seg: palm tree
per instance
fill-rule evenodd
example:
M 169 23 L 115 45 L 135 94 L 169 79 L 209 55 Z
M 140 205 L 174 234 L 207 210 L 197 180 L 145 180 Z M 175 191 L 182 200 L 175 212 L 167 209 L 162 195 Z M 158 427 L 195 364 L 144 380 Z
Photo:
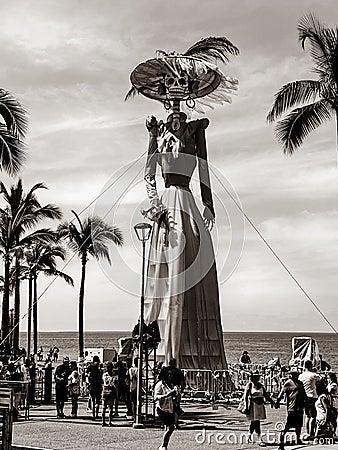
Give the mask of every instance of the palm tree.
M 20 291 L 20 279 L 19 275 L 20 259 L 20 253 L 15 251 L 36 242 L 50 242 L 51 235 L 55 236 L 55 232 L 45 228 L 40 229 L 30 232 L 42 219 L 61 219 L 62 215 L 60 209 L 54 205 L 49 204 L 42 206 L 38 200 L 36 194 L 37 189 L 48 189 L 43 183 L 37 183 L 25 194 L 23 188 L 21 179 L 19 179 L 16 185 L 11 186 L 9 192 L 3 183 L 0 182 L 0 191 L 6 203 L 5 208 L 0 208 L 0 245 L 4 260 L 4 286 L 2 310 L 2 321 L 1 330 L 2 340 L 7 337 L 9 329 L 9 272 L 13 256 L 15 259 L 15 265 L 17 273 L 15 286 L 14 325 L 14 337 L 13 342 L 14 350 L 17 350 L 19 342 Z
M 78 223 L 78 227 L 71 222 L 66 222 L 60 225 L 58 229 L 60 236 L 66 240 L 68 246 L 74 253 L 78 255 L 81 261 L 81 278 L 79 294 L 78 320 L 79 336 L 79 356 L 84 357 L 84 323 L 83 319 L 84 313 L 84 296 L 86 272 L 86 266 L 89 256 L 93 256 L 97 259 L 104 258 L 111 264 L 108 245 L 111 242 L 117 245 L 123 245 L 123 240 L 122 233 L 119 228 L 110 225 L 104 222 L 100 217 L 96 216 L 88 217 L 81 221 L 78 215 L 72 211 Z
M 298 27 L 299 40 L 304 51 L 306 40 L 309 44 L 310 55 L 313 61 L 313 72 L 318 75 L 318 80 L 302 80 L 291 82 L 285 85 L 276 93 L 273 106 L 267 117 L 269 123 L 274 122 L 290 109 L 292 110 L 282 120 L 278 121 L 275 129 L 276 137 L 283 144 L 284 153 L 291 154 L 302 144 L 305 137 L 312 131 L 328 120 L 335 116 L 337 123 L 337 144 L 338 142 L 338 27 L 330 28 L 320 23 L 313 15 L 305 15 L 299 22 Z
M 0 88 L 0 168 L 10 175 L 17 174 L 24 160 L 24 146 L 23 141 L 28 127 L 27 114 L 23 106 L 7 91 Z
M 30 268 L 29 273 L 29 282 L 32 284 L 31 289 L 31 296 L 33 319 L 33 350 L 35 355 L 37 353 L 38 345 L 37 339 L 38 335 L 38 275 L 43 274 L 49 276 L 62 278 L 65 282 L 74 287 L 74 283 L 72 277 L 57 269 L 57 258 L 64 262 L 66 256 L 66 252 L 63 246 L 53 244 L 37 243 L 32 247 L 29 262 Z

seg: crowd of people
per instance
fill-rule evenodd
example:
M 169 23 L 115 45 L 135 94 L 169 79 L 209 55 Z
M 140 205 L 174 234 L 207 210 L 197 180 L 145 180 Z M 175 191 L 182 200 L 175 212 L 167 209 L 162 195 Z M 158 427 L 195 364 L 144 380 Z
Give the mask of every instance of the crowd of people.
M 279 408 L 282 399 L 286 399 L 287 416 L 284 428 L 280 434 L 279 450 L 284 449 L 285 434 L 294 429 L 296 434 L 297 444 L 301 444 L 301 432 L 305 416 L 306 439 L 326 437 L 335 437 L 337 425 L 337 400 L 338 390 L 336 374 L 326 368 L 324 372 L 319 373 L 313 368 L 312 361 L 308 360 L 304 364 L 303 372 L 298 367 L 290 368 L 286 379 L 276 399 L 271 396 L 260 381 L 261 374 L 257 371 L 251 373 L 249 382 L 246 384 L 243 396 L 244 411 L 250 423 L 249 428 L 248 442 L 252 442 L 256 432 L 260 446 L 266 445 L 261 439 L 261 420 L 266 419 L 265 401 L 269 402 L 272 407 Z
M 77 418 L 79 394 L 88 395 L 87 412 L 91 413 L 92 419 L 97 421 L 102 404 L 102 426 L 112 426 L 113 418 L 119 416 L 119 402 L 123 402 L 127 410 L 126 417 L 135 420 L 137 412 L 137 395 L 138 357 L 134 359 L 132 364 L 130 360 L 124 361 L 119 360 L 102 363 L 98 356 L 94 356 L 92 362 L 86 363 L 81 374 L 75 361 L 70 361 L 68 357 L 63 357 L 63 362 L 56 367 L 54 375 L 55 383 L 56 405 L 57 418 L 66 418 L 64 411 L 65 403 L 67 399 L 71 400 L 71 418 Z M 167 448 L 169 440 L 175 428 L 179 428 L 179 418 L 183 412 L 180 405 L 181 393 L 185 386 L 184 373 L 177 367 L 176 360 L 172 359 L 167 367 L 158 363 L 154 384 L 154 399 L 156 403 L 156 411 L 159 418 L 163 423 L 165 428 L 161 449 Z M 85 386 L 81 393 L 81 385 Z

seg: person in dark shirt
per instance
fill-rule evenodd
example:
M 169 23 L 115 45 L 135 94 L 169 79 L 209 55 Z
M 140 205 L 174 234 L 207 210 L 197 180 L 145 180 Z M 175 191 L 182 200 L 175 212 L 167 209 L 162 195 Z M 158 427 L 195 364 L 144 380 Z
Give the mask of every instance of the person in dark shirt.
M 332 370 L 331 369 L 331 367 L 329 363 L 322 359 L 322 354 L 319 354 L 320 362 L 320 370 L 323 372 Z
M 295 368 L 290 370 L 289 374 L 290 378 L 286 380 L 278 396 L 275 406 L 278 408 L 281 399 L 285 396 L 287 404 L 287 420 L 283 431 L 281 431 L 279 449 L 284 449 L 284 439 L 285 435 L 291 428 L 295 428 L 296 432 L 297 444 L 301 444 L 300 435 L 303 422 L 303 413 L 306 396 L 305 390 L 302 382 L 298 380 L 299 374 L 297 368 Z
M 89 374 L 88 378 L 89 384 L 89 392 L 91 399 L 92 413 L 93 421 L 98 417 L 101 398 L 102 389 L 103 381 L 102 376 L 103 374 L 100 365 L 100 360 L 98 356 L 94 355 L 92 364 L 89 368 Z
M 67 390 L 68 378 L 70 374 L 69 361 L 69 357 L 63 357 L 63 363 L 56 367 L 54 376 L 55 382 L 56 405 L 57 415 L 58 418 L 65 418 L 64 411 L 64 404 L 67 399 Z
M 247 351 L 243 351 L 243 352 L 240 358 L 240 363 L 245 364 L 251 364 L 251 359 Z

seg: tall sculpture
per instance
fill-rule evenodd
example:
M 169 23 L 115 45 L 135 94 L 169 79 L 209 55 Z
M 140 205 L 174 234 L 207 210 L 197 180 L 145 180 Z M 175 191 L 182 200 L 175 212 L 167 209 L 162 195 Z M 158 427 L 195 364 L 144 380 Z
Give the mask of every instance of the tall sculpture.
M 161 335 L 161 342 L 158 349 L 158 356 L 168 363 L 171 358 L 176 358 L 181 368 L 220 369 L 227 368 L 223 344 L 216 264 L 210 232 L 214 224 L 215 216 L 209 173 L 205 132 L 210 122 L 207 118 L 188 121 L 185 113 L 181 111 L 181 107 L 203 113 L 203 106 L 232 101 L 230 95 L 236 91 L 238 82 L 222 73 L 216 64 L 220 61 L 228 62 L 228 55 L 238 55 L 238 49 L 224 37 L 211 37 L 201 40 L 189 48 L 184 54 L 157 52 L 157 56 L 138 65 L 130 75 L 132 86 L 126 98 L 138 93 L 161 102 L 169 113 L 166 122 L 159 121 L 153 116 L 148 117 L 146 124 L 149 134 L 149 145 L 144 177 L 151 208 L 143 212 L 146 217 L 154 221 L 148 265 L 145 301 L 145 323 L 157 320 Z M 196 167 L 198 168 L 201 196 L 205 211 L 201 215 L 190 188 L 190 182 Z M 164 192 L 160 195 L 157 190 L 156 179 L 157 165 L 161 171 L 165 187 Z

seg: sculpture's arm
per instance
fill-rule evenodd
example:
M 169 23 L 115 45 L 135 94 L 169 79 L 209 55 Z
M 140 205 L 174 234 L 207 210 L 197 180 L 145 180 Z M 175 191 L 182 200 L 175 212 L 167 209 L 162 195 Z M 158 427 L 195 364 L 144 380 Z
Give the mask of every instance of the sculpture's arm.
M 160 202 L 157 190 L 156 183 L 156 169 L 158 161 L 157 142 L 157 132 L 158 124 L 156 118 L 153 116 L 149 116 L 146 121 L 146 126 L 148 130 L 149 134 L 149 138 L 148 153 L 145 167 L 144 178 L 146 187 L 146 191 L 150 202 L 153 206 L 157 206 Z
M 212 229 L 214 223 L 215 217 L 215 213 L 213 205 L 213 201 L 211 188 L 209 170 L 207 156 L 207 151 L 205 134 L 205 130 L 209 124 L 209 120 L 205 118 L 205 119 L 198 120 L 195 136 L 196 147 L 198 159 L 198 166 L 200 182 L 200 186 L 202 201 L 205 207 L 203 214 L 204 220 L 207 228 Z
M 156 169 L 159 162 L 160 155 L 158 151 L 157 137 L 159 124 L 154 116 L 149 116 L 146 121 L 146 125 L 149 132 L 149 139 L 148 152 L 144 175 L 147 195 L 152 206 L 147 210 L 141 210 L 141 212 L 145 218 L 156 221 L 159 219 L 166 210 L 159 197 L 156 184 Z

